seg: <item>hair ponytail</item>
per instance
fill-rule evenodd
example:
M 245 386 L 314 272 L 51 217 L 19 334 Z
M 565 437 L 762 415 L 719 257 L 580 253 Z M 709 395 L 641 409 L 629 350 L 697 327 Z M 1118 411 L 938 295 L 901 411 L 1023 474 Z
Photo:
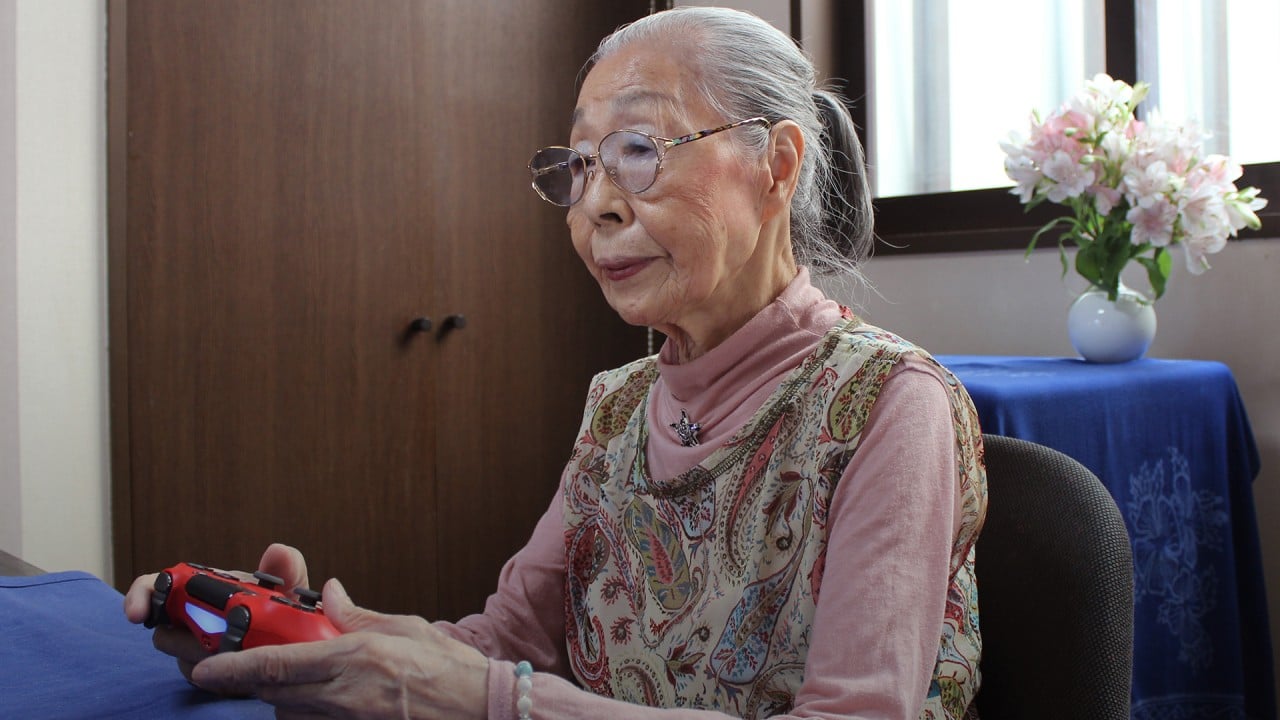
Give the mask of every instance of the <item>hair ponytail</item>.
M 818 179 L 821 195 L 823 235 L 836 257 L 823 257 L 820 252 L 813 260 L 823 262 L 834 270 L 844 269 L 844 260 L 859 263 L 870 254 L 874 238 L 872 197 L 866 175 L 865 155 L 847 106 L 839 96 L 827 90 L 815 90 L 813 97 L 823 128 L 821 149 L 828 154 L 827 177 Z

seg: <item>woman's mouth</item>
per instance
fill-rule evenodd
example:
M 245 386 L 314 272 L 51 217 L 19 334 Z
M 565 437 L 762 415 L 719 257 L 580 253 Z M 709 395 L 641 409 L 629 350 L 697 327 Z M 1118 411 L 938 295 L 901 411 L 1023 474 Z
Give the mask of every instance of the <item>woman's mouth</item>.
M 622 281 L 633 276 L 641 271 L 652 262 L 652 258 L 631 258 L 627 259 L 618 259 L 603 261 L 597 263 L 603 274 L 604 278 L 612 282 Z

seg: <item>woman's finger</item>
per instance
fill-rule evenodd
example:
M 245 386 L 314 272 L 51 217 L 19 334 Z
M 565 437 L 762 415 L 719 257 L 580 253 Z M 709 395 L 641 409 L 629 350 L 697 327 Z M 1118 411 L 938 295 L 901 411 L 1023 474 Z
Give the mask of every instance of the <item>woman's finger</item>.
M 197 664 L 191 678 L 200 687 L 217 693 L 260 693 L 267 688 L 329 681 L 339 673 L 343 656 L 350 649 L 342 636 L 333 640 L 266 646 L 214 655 Z
M 289 590 L 298 587 L 310 587 L 305 559 L 302 553 L 294 547 L 280 543 L 272 543 L 264 552 L 259 563 L 258 570 L 281 578 L 285 582 L 282 589 Z
M 197 663 L 210 655 L 200 644 L 198 639 L 185 627 L 157 627 L 153 635 L 153 644 L 157 650 L 192 664 Z
M 154 586 L 155 580 L 158 574 L 150 574 L 138 577 L 134 580 L 124 598 L 124 611 L 128 620 L 134 623 L 141 623 L 145 621 L 150 611 L 150 601 Z
M 364 631 L 422 639 L 430 632 L 429 625 L 424 619 L 415 616 L 383 614 L 357 606 L 350 598 L 341 582 L 335 578 L 326 582 L 322 594 L 325 614 L 338 630 L 344 633 Z

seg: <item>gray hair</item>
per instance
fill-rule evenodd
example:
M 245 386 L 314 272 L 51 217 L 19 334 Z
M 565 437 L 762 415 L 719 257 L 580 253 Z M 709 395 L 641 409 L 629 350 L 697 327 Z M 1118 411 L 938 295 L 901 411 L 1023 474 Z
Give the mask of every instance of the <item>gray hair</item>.
M 723 8 L 684 6 L 646 16 L 617 30 L 602 41 L 588 63 L 588 68 L 632 43 L 654 39 L 678 39 L 691 48 L 696 59 L 695 85 L 711 106 L 729 122 L 761 115 L 772 121 L 791 120 L 800 126 L 807 147 L 791 207 L 791 244 L 797 263 L 808 266 L 815 275 L 848 275 L 861 281 L 858 265 L 869 255 L 873 241 L 873 212 L 862 147 L 844 101 L 834 92 L 817 87 L 814 63 L 787 35 L 751 13 Z M 761 127 L 734 131 L 758 152 L 766 150 L 768 133 Z

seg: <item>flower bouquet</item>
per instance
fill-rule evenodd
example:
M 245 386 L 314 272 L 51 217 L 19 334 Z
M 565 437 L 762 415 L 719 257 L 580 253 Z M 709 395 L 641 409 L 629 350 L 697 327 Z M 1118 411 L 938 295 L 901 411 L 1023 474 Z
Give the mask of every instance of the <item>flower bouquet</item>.
M 1189 272 L 1199 275 L 1209 267 L 1207 256 L 1224 249 L 1227 239 L 1245 227 L 1260 228 L 1256 211 L 1267 205 L 1256 187 L 1237 189 L 1234 183 L 1243 174 L 1240 166 L 1222 155 L 1203 155 L 1203 135 L 1194 129 L 1166 123 L 1153 109 L 1144 123 L 1133 112 L 1149 91 L 1148 83 L 1127 84 L 1100 73 L 1078 94 L 1045 119 L 1033 112 L 1029 139 L 1014 133 L 1001 146 L 1006 153 L 1005 170 L 1017 186 L 1012 190 L 1030 210 L 1047 200 L 1068 207 L 1070 212 L 1047 223 L 1035 233 L 1027 250 L 1029 254 L 1043 234 L 1060 227 L 1059 244 L 1064 276 L 1068 269 L 1065 242 L 1076 245 L 1075 270 L 1114 302 L 1119 292 L 1121 272 L 1131 260 L 1143 265 L 1157 299 L 1163 295 L 1172 265 L 1170 246 L 1181 246 Z

